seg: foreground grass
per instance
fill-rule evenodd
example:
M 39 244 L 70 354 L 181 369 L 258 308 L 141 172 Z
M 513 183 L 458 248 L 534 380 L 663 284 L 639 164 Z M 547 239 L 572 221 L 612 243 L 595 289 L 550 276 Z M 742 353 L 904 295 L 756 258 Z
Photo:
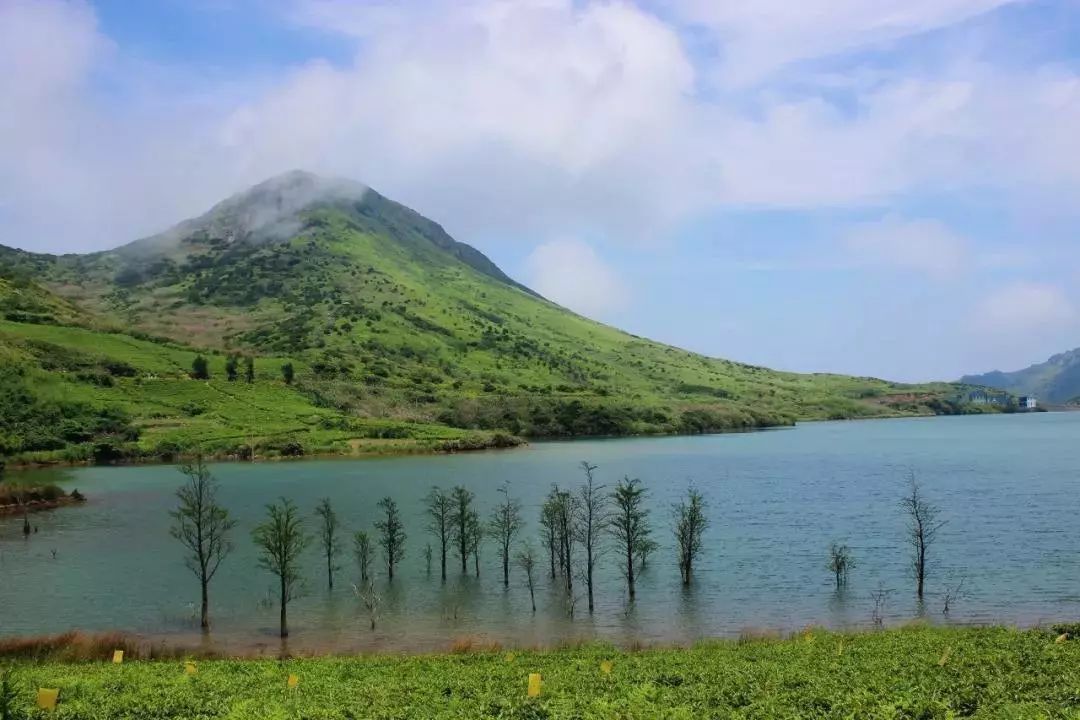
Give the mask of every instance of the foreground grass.
M 602 646 L 544 652 L 497 652 L 434 656 L 375 656 L 273 660 L 201 660 L 194 676 L 185 676 L 181 660 L 104 663 L 21 662 L 14 670 L 28 708 L 31 687 L 59 687 L 58 718 L 824 718 L 1080 718 L 1080 641 L 1055 641 L 1057 633 L 1003 629 L 936 629 L 921 627 L 867 634 L 845 635 L 815 631 L 790 639 L 708 643 L 693 648 L 628 652 Z M 543 675 L 542 695 L 535 700 L 525 697 L 529 672 Z M 296 689 L 286 687 L 290 673 L 299 678 Z M 600 666 L 610 660 L 610 674 Z

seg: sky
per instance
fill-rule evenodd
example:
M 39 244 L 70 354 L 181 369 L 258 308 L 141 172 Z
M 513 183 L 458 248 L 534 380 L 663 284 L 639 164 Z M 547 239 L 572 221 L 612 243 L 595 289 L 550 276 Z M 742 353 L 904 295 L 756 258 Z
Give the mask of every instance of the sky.
M 912 381 L 1023 367 L 1080 343 L 1080 0 L 410 0 L 0 0 L 0 244 L 52 253 L 103 250 L 164 229 L 269 176 L 297 168 L 358 180 L 442 223 L 453 236 L 484 251 L 509 274 L 577 312 L 651 338 L 707 354 L 789 370 L 838 372 Z

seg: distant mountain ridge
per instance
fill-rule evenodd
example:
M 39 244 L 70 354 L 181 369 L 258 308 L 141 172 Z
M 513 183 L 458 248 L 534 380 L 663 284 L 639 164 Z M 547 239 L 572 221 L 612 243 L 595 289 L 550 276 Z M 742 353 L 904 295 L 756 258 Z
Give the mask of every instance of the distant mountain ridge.
M 964 376 L 959 382 L 974 385 L 981 385 L 1007 391 L 1017 395 L 1035 395 L 1042 403 L 1057 404 L 1071 404 L 1080 403 L 1080 348 L 1055 355 L 1045 362 L 1034 364 L 1024 369 L 1010 372 L 994 371 L 983 374 Z

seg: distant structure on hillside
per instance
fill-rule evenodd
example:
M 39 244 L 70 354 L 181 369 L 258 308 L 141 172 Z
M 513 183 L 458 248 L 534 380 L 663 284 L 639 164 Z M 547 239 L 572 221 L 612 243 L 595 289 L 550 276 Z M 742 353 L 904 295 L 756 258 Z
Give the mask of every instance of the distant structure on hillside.
M 1035 396 L 1021 396 L 1018 401 L 1018 408 L 1026 410 L 1034 410 L 1038 408 L 1037 399 Z
M 1008 395 L 1002 391 L 998 393 L 981 389 L 975 389 L 968 394 L 967 399 L 968 402 L 975 405 L 1008 405 Z

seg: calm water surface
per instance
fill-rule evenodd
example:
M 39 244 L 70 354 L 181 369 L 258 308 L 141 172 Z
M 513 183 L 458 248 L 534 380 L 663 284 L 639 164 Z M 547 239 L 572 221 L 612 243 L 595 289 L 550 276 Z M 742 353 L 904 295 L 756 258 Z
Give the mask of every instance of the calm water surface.
M 299 649 L 440 649 L 461 635 L 518 645 L 550 644 L 581 637 L 600 637 L 617 642 L 682 642 L 705 636 L 731 636 L 749 628 L 796 629 L 813 623 L 846 628 L 870 623 L 876 589 L 890 590 L 884 613 L 889 622 L 900 622 L 921 614 L 941 622 L 941 592 L 963 580 L 964 593 L 948 621 L 1028 623 L 1080 617 L 1080 413 L 805 424 L 793 429 L 716 436 L 539 443 L 523 450 L 451 456 L 214 465 L 223 501 L 236 516 L 235 549 L 210 588 L 215 641 L 233 647 L 273 647 L 277 620 L 272 577 L 257 568 L 249 530 L 262 518 L 265 503 L 286 495 L 304 510 L 314 533 L 313 510 L 320 497 L 330 496 L 347 530 L 372 529 L 379 497 L 392 494 L 403 510 L 408 534 L 406 559 L 392 586 L 381 580 L 382 616 L 373 634 L 350 585 L 358 575 L 348 548 L 337 588 L 329 593 L 316 547 L 308 550 L 308 594 L 290 606 L 292 645 Z M 80 468 L 39 473 L 89 496 L 87 505 L 34 515 L 39 532 L 24 541 L 19 518 L 0 519 L 0 634 L 117 629 L 183 642 L 196 636 L 198 585 L 183 565 L 181 548 L 168 534 L 175 489 L 183 480 L 173 467 Z M 421 500 L 432 485 L 464 485 L 474 491 L 485 514 L 497 500 L 497 486 L 508 479 L 529 520 L 523 536 L 538 542 L 538 508 L 551 484 L 577 486 L 582 459 L 599 465 L 598 477 L 610 486 L 625 474 L 641 478 L 650 490 L 655 537 L 662 546 L 640 579 L 636 605 L 627 605 L 614 552 L 601 560 L 596 612 L 590 616 L 582 599 L 575 620 L 568 619 L 562 595 L 542 577 L 535 617 L 519 573 L 505 591 L 493 543 L 484 549 L 480 578 L 452 573 L 445 585 L 425 568 L 422 549 L 429 543 Z M 934 551 L 936 561 L 924 608 L 915 602 L 899 503 L 908 473 L 914 471 L 947 520 Z M 707 498 L 712 522 L 693 587 L 681 587 L 672 545 L 669 508 L 692 480 Z M 846 592 L 836 593 L 826 568 L 828 548 L 833 539 L 850 545 L 858 563 Z

